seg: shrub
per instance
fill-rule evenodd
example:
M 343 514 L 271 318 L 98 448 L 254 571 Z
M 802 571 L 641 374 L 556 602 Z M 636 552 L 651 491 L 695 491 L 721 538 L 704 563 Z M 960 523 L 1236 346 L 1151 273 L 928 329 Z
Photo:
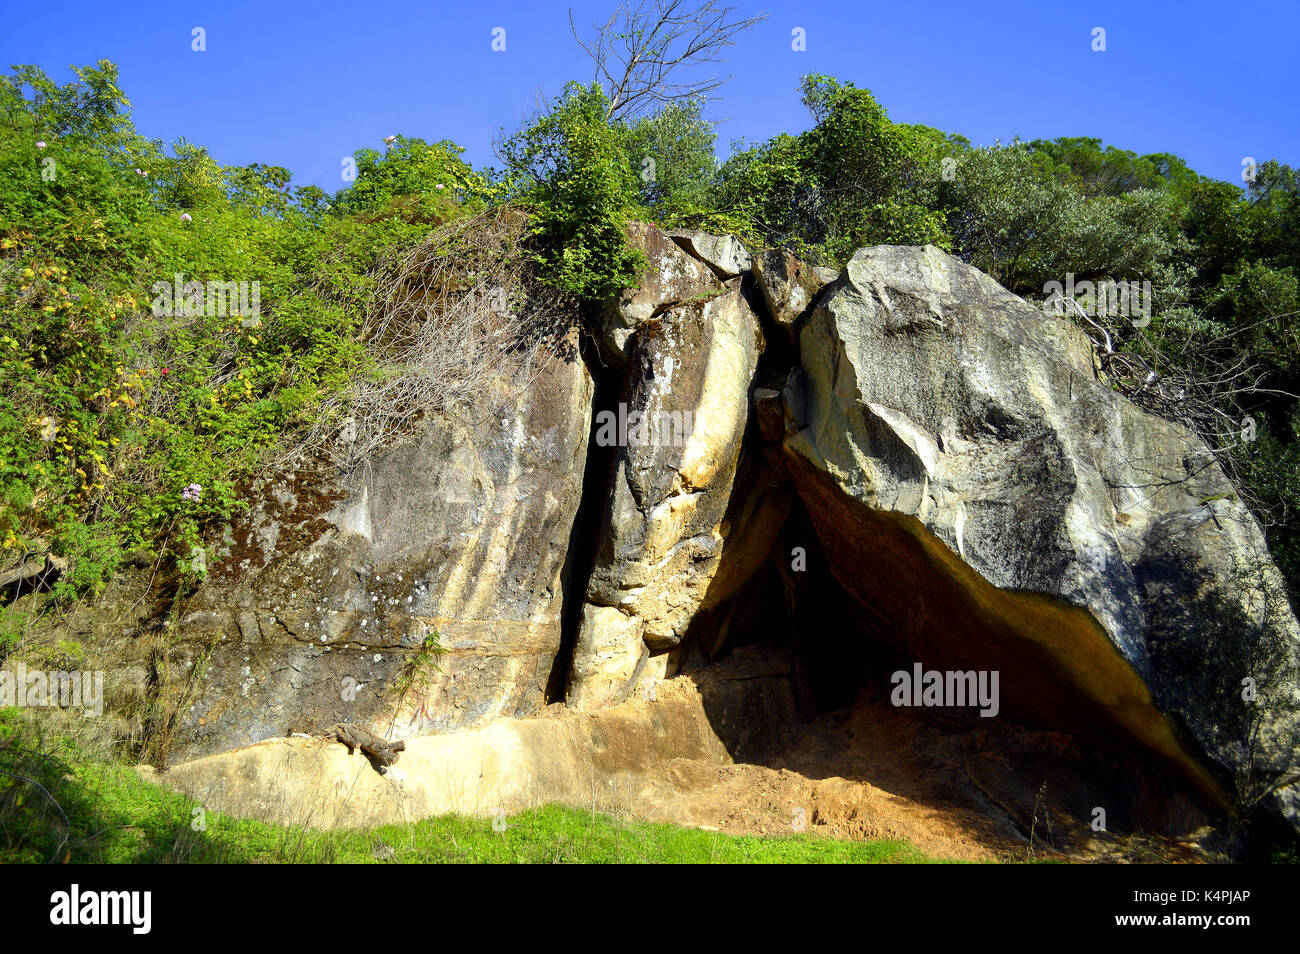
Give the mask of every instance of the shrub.
M 635 286 L 644 258 L 629 243 L 626 225 L 637 205 L 639 186 L 624 148 L 623 133 L 605 121 L 608 103 L 599 85 L 584 86 L 571 82 L 550 111 L 503 142 L 502 153 L 508 165 L 512 194 L 530 204 L 535 218 L 534 232 L 545 281 L 588 300 L 601 299 L 619 288 Z

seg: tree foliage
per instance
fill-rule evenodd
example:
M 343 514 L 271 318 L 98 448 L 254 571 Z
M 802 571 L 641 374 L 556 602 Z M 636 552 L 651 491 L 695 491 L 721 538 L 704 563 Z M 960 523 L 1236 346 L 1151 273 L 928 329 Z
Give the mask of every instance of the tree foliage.
M 549 111 L 505 141 L 501 151 L 509 169 L 512 195 L 532 205 L 536 222 L 534 233 L 549 282 L 585 298 L 595 298 L 636 283 L 641 260 L 628 241 L 626 226 L 640 192 L 627 150 L 626 127 L 606 122 L 609 102 L 600 86 L 571 83 Z

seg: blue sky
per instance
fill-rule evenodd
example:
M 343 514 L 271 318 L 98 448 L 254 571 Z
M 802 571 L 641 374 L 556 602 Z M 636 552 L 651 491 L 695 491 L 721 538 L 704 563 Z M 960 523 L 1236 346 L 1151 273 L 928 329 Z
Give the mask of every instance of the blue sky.
M 1088 135 L 1134 151 L 1179 153 L 1200 173 L 1239 183 L 1243 156 L 1300 164 L 1300 1 L 1254 0 L 1249 3 L 1155 2 L 1020 2 L 824 0 L 729 0 L 744 15 L 768 13 L 767 20 L 741 37 L 717 70 L 733 76 L 709 111 L 721 120 L 719 143 L 803 130 L 809 122 L 796 90 L 801 74 L 824 71 L 872 90 L 896 121 L 924 123 L 984 144 L 1000 139 Z M 492 163 L 491 137 L 502 127 L 516 128 L 540 93 L 553 94 L 570 78 L 590 79 L 592 67 L 570 35 L 567 10 L 572 6 L 580 28 L 613 12 L 613 1 L 333 2 L 68 2 L 10 4 L 0 41 L 2 64 L 36 63 L 63 83 L 72 78 L 68 66 L 108 58 L 118 63 L 139 131 L 168 142 L 183 136 L 230 165 L 260 162 L 292 169 L 295 183 L 339 189 L 342 158 L 393 133 L 458 141 L 475 164 Z M 207 52 L 191 51 L 192 28 L 205 29 Z M 505 28 L 506 52 L 491 50 L 493 28 Z M 1094 27 L 1106 29 L 1106 52 L 1092 51 Z M 794 28 L 805 30 L 806 51 L 790 48 Z

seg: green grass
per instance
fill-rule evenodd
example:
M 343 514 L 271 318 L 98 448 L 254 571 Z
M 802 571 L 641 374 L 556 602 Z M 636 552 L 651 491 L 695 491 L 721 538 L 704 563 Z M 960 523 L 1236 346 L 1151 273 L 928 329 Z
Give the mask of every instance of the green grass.
M 503 831 L 495 831 L 492 819 L 446 816 L 370 830 L 316 831 L 206 813 L 203 830 L 195 831 L 197 802 L 140 778 L 131 768 L 86 756 L 66 736 L 34 745 L 30 732 L 0 711 L 0 819 L 0 862 L 141 863 L 450 863 L 919 863 L 934 862 L 903 841 L 847 842 L 800 834 L 783 837 L 738 837 L 672 825 L 631 821 L 553 804 L 506 819 Z M 48 789 L 48 798 L 33 782 Z

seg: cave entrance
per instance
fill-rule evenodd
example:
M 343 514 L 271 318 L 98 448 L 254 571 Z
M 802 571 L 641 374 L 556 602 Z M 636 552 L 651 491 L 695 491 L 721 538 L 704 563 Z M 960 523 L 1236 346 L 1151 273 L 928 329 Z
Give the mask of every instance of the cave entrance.
M 978 648 L 959 645 L 970 629 L 943 629 L 947 608 L 934 606 L 918 616 L 927 639 L 920 654 L 907 651 L 897 626 L 869 608 L 840 582 L 808 510 L 797 496 L 766 562 L 730 601 L 698 615 L 668 669 L 694 679 L 713 729 L 735 761 L 793 772 L 810 779 L 840 779 L 996 827 L 1012 840 L 1040 840 L 1048 827 L 1061 846 L 1095 840 L 1099 818 L 1109 832 L 1148 832 L 1157 837 L 1180 837 L 1207 824 L 1207 805 L 1174 770 L 1138 747 L 1100 745 L 1049 720 L 1051 711 L 1085 704 L 1083 699 L 1056 698 L 1045 720 L 981 717 L 979 707 L 900 707 L 893 704 L 893 674 L 921 663 L 924 669 L 980 668 Z M 875 573 L 881 587 L 924 591 L 923 598 L 940 599 L 887 561 L 857 570 Z M 1012 699 L 1011 712 L 1034 712 Z M 1039 661 L 1030 658 L 1019 665 L 1031 672 Z
M 864 611 L 837 582 L 806 511 L 797 498 L 767 559 L 737 595 L 721 607 L 698 614 L 686 636 L 676 667 L 681 672 L 699 671 L 738 656 L 749 661 L 737 679 L 762 679 L 765 671 L 788 681 L 789 711 L 804 722 L 852 705 L 866 689 L 885 687 L 902 658 L 888 648 L 878 629 L 884 623 Z M 760 754 L 766 748 L 760 738 L 734 739 L 737 757 Z

